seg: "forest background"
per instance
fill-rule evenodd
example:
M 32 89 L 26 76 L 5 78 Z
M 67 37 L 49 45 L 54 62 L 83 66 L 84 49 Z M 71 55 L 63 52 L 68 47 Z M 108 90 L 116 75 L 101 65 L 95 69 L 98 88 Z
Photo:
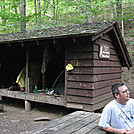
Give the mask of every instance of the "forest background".
M 122 34 L 127 46 L 133 64 L 134 66 L 134 0 L 1 0 L 0 3 L 0 34 L 6 34 L 14 32 L 23 32 L 23 31 L 39 29 L 48 28 L 56 26 L 62 26 L 75 24 L 88 23 L 100 22 L 110 20 L 117 20 L 118 23 L 120 27 Z M 134 93 L 134 67 L 133 67 L 129 69 L 123 68 L 123 81 L 127 84 L 130 89 Z M 134 98 L 134 94 L 132 95 Z

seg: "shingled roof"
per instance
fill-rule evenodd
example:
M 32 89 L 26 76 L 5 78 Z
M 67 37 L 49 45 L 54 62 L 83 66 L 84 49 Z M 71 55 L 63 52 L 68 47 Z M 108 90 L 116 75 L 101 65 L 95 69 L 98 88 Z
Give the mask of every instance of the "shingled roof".
M 20 32 L 7 34 L 1 34 L 0 37 L 0 43 L 9 42 L 19 41 L 26 40 L 38 39 L 45 38 L 56 38 L 67 37 L 77 35 L 77 36 L 81 36 L 86 34 L 87 35 L 96 34 L 100 32 L 110 26 L 114 24 L 116 22 L 114 21 L 107 21 L 105 22 L 106 21 L 99 23 L 88 23 L 73 25 L 64 26 L 60 27 L 56 27 L 45 29 L 37 30 L 33 30 L 24 32 Z
M 124 41 L 122 36 L 118 25 L 116 21 L 102 21 L 104 22 L 92 23 L 88 23 L 73 25 L 64 26 L 38 30 L 33 30 L 24 32 L 20 32 L 7 34 L 1 34 L 0 37 L 0 44 L 5 44 L 19 42 L 21 43 L 27 41 L 34 41 L 39 40 L 54 39 L 72 37 L 86 36 L 90 36 L 92 37 L 92 41 L 106 33 L 112 30 L 115 31 L 113 32 L 115 33 L 109 33 L 113 41 L 114 42 L 118 42 L 115 44 L 119 44 L 116 47 L 118 48 L 120 53 L 121 53 L 122 57 L 124 60 L 125 65 L 124 66 L 128 67 L 128 68 L 132 66 L 132 63 L 130 58 Z M 114 38 L 113 40 L 113 34 L 115 35 Z

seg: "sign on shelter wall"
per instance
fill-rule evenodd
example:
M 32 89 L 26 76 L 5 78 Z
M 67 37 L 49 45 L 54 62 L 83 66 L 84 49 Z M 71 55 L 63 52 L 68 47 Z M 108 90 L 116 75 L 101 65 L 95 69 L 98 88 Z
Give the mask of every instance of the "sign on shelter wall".
M 108 58 L 109 60 L 110 56 L 110 48 L 108 46 L 104 45 L 100 45 L 100 49 L 99 56 L 101 58 Z

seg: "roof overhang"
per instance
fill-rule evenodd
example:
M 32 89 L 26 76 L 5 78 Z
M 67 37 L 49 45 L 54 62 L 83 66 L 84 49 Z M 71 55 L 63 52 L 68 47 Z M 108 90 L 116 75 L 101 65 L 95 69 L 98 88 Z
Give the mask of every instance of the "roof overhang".
M 129 55 L 126 45 L 124 41 L 121 33 L 117 22 L 114 22 L 113 25 L 110 26 L 103 30 L 98 33 L 95 33 L 92 37 L 92 41 L 96 40 L 96 39 L 101 37 L 102 39 L 104 34 L 108 34 L 110 38 L 110 34 L 115 37 L 113 41 L 113 39 L 111 39 L 113 42 L 113 44 L 116 44 L 115 48 L 118 48 L 121 56 L 122 58 L 123 60 L 124 58 L 124 62 L 121 63 L 123 67 L 128 67 L 128 70 L 131 66 L 132 68 L 132 62 Z
M 74 38 L 84 36 L 90 36 L 92 39 L 92 41 L 96 40 L 98 38 L 103 37 L 103 34 L 109 34 L 110 36 L 111 32 L 115 38 L 115 40 L 114 40 L 116 43 L 118 48 L 121 54 L 121 58 L 122 56 L 124 60 L 124 67 L 128 67 L 128 68 L 132 67 L 132 63 L 128 53 L 126 45 L 124 41 L 118 25 L 116 21 L 106 21 L 108 22 L 94 23 L 87 23 L 76 25 L 72 25 L 61 27 L 47 28 L 49 29 L 34 30 L 23 32 L 14 33 L 6 34 L 1 34 L 0 37 L 0 45 L 3 44 L 9 44 L 10 46 L 10 43 L 18 43 L 22 45 L 22 47 L 25 43 L 26 42 L 30 42 L 35 41 L 38 45 L 38 41 L 43 40 L 53 40 L 57 39 Z

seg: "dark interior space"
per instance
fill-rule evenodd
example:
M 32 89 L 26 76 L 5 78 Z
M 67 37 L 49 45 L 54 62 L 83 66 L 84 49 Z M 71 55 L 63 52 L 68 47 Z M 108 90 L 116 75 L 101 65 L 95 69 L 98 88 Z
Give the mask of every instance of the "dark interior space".
M 25 55 L 26 57 L 25 51 L 26 51 L 25 47 L 11 46 L 13 47 L 6 46 L 2 48 L 0 48 L 1 51 L 0 52 L 1 56 L 0 57 L 1 57 L 0 62 L 1 60 L 0 76 L 0 81 L 1 87 L 7 88 L 12 85 L 12 82 L 16 81 L 17 76 L 22 68 L 25 66 Z
M 64 93 L 63 89 L 64 91 L 64 84 L 65 78 L 64 80 L 65 74 L 65 61 L 64 48 L 63 44 L 59 45 L 60 44 L 49 44 L 48 49 L 47 47 L 48 51 L 48 62 L 46 64 L 45 81 L 45 86 L 47 89 L 54 90 L 58 93 L 62 94 Z
M 1 65 L 0 72 L 0 80 L 1 88 L 8 88 L 13 84 L 11 83 L 16 82 L 17 77 L 21 71 L 26 65 L 26 49 L 28 48 L 29 72 L 29 77 L 31 78 L 32 84 L 32 90 L 36 84 L 40 90 L 42 89 L 53 90 L 56 92 L 54 93 L 64 94 L 65 78 L 65 59 L 64 44 L 60 43 L 55 44 L 51 42 L 46 44 L 42 41 L 39 46 L 35 43 L 37 42 L 29 43 L 28 47 L 25 44 L 24 46 L 16 45 L 9 47 L 10 46 L 5 46 L 1 47 L 0 52 L 1 53 L 0 60 Z M 38 67 L 38 72 L 36 66 L 36 72 L 33 68 L 33 66 L 37 65 Z M 45 64 L 44 67 L 45 69 L 43 73 L 42 71 L 43 63 Z

